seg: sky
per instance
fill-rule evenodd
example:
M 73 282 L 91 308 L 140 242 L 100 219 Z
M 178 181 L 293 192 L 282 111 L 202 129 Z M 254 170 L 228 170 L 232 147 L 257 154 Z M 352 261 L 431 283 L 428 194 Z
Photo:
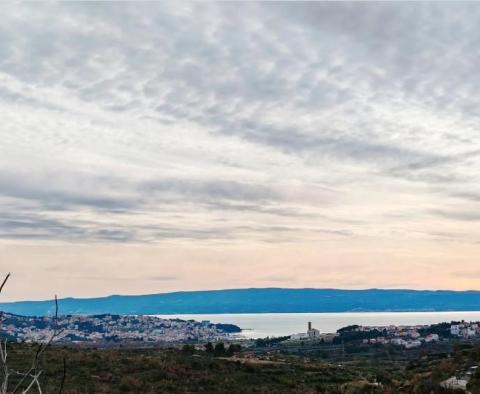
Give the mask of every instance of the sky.
M 3 3 L 0 23 L 0 274 L 13 273 L 2 295 L 4 300 L 119 294 L 139 294 L 186 290 L 257 287 L 480 289 L 480 25 L 479 3 L 208 3 L 204 2 L 118 3 L 11 3 Z

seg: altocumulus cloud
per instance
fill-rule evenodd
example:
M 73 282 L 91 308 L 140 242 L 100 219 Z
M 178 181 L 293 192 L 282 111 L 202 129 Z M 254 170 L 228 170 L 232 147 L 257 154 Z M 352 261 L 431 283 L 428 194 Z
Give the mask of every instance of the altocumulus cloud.
M 0 237 L 7 239 L 50 239 L 64 241 L 137 242 L 230 240 L 283 241 L 380 237 L 395 234 L 413 238 L 434 233 L 440 222 L 454 235 L 459 222 L 478 220 L 480 172 L 479 99 L 480 76 L 476 70 L 480 56 L 479 6 L 475 4 L 426 3 L 412 4 L 386 3 L 163 3 L 55 3 L 3 4 L 0 27 L 0 211 Z M 446 209 L 461 201 L 463 209 Z M 432 217 L 421 223 L 414 218 Z

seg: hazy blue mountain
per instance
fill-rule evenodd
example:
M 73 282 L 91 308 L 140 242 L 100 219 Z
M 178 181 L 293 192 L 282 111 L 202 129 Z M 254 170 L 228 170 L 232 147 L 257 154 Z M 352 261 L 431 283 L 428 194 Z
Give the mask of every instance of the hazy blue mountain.
M 375 289 L 359 290 L 313 289 L 252 288 L 244 289 L 175 292 L 159 294 L 133 296 L 129 295 L 114 295 L 106 297 L 81 299 L 77 298 L 59 299 L 60 314 L 169 314 L 230 313 L 317 312 L 378 311 L 459 311 L 480 310 L 480 291 L 444 291 L 387 290 Z M 23 315 L 42 315 L 51 314 L 54 309 L 54 301 L 27 301 L 7 303 L 0 303 L 0 310 Z

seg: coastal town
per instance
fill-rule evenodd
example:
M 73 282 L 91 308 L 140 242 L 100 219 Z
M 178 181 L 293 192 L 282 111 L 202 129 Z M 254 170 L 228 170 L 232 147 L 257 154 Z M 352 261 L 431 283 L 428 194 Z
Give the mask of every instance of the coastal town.
M 363 339 L 363 343 L 378 344 L 390 344 L 403 347 L 407 349 L 419 347 L 425 344 L 433 343 L 442 340 L 462 338 L 469 339 L 480 338 L 480 325 L 476 322 L 460 322 L 456 323 L 448 323 L 433 325 L 397 326 L 392 325 L 384 327 L 360 327 L 359 330 L 366 332 L 374 332 L 372 331 L 382 332 L 383 335 L 375 338 L 367 339 Z
M 242 334 L 242 328 L 232 324 L 214 324 L 207 320 L 201 321 L 162 318 L 148 315 L 116 315 L 112 314 L 92 315 L 73 315 L 36 317 L 2 313 L 1 318 L 1 334 L 3 338 L 18 342 L 46 342 L 53 336 L 56 342 L 71 343 L 120 343 L 133 342 L 150 343 L 165 342 L 170 343 L 236 341 L 241 341 L 248 347 L 248 340 Z M 458 339 L 480 339 L 480 323 L 467 321 L 428 325 L 406 325 L 368 326 L 354 325 L 343 327 L 333 333 L 322 333 L 308 321 L 306 332 L 293 334 L 283 339 L 288 342 L 308 342 L 329 344 L 351 343 L 355 342 L 367 345 L 391 345 L 411 349 L 443 341 Z
M 99 343 L 132 342 L 153 343 L 160 342 L 219 341 L 228 339 L 232 335 L 241 331 L 239 327 L 229 324 L 213 324 L 208 321 L 199 322 L 191 320 L 167 319 L 151 316 L 124 316 L 107 314 L 87 316 L 81 315 L 72 315 L 53 317 L 30 317 L 3 313 L 1 321 L 1 333 L 4 338 L 17 342 L 47 342 L 54 336 L 55 342 L 80 343 L 84 342 Z
M 287 341 L 320 341 L 324 343 L 341 343 L 358 341 L 364 344 L 377 345 L 386 345 L 390 344 L 408 349 L 416 348 L 436 342 L 454 339 L 480 339 L 480 324 L 477 322 L 463 322 L 442 323 L 429 325 L 408 325 L 368 326 L 354 325 L 345 327 L 340 329 L 335 333 L 321 333 L 319 329 L 313 328 L 311 321 L 307 323 L 307 332 L 294 334 L 289 337 Z
M 477 344 L 480 339 L 480 322 L 447 322 L 429 325 L 403 325 L 373 326 L 352 325 L 341 328 L 333 333 L 323 333 L 309 321 L 306 326 L 306 332 L 278 338 L 250 339 L 242 336 L 240 327 L 230 324 L 214 324 L 207 320 L 201 321 L 162 318 L 153 316 L 104 314 L 100 315 L 75 315 L 36 317 L 2 313 L 0 335 L 2 339 L 21 344 L 54 342 L 58 344 L 109 346 L 122 345 L 139 346 L 168 344 L 189 354 L 203 351 L 209 354 L 231 356 L 237 352 L 242 360 L 262 359 L 268 362 L 286 354 L 307 355 L 346 362 L 345 353 L 369 355 L 376 348 L 396 348 L 408 359 L 415 360 L 420 351 L 428 351 L 443 346 L 452 347 L 455 343 L 466 344 Z M 468 392 L 467 388 L 475 381 L 479 365 L 470 360 L 438 383 L 438 387 L 447 390 L 456 390 L 460 392 Z

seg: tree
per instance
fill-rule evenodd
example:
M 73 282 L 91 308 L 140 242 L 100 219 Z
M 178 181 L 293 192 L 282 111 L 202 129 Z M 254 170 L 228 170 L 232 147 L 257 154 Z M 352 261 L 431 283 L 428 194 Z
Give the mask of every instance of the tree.
M 211 342 L 209 342 L 205 345 L 205 349 L 206 353 L 211 354 L 214 352 L 214 348 Z
M 230 344 L 226 352 L 227 357 L 228 356 L 232 356 L 236 353 L 240 352 L 241 350 L 241 345 L 237 344 Z
M 225 350 L 226 352 L 225 346 L 223 342 L 220 342 L 215 345 L 214 354 L 216 356 L 221 356 L 225 355 Z
M 182 353 L 183 353 L 187 355 L 191 355 L 195 353 L 195 347 L 193 345 L 185 344 L 182 348 Z

